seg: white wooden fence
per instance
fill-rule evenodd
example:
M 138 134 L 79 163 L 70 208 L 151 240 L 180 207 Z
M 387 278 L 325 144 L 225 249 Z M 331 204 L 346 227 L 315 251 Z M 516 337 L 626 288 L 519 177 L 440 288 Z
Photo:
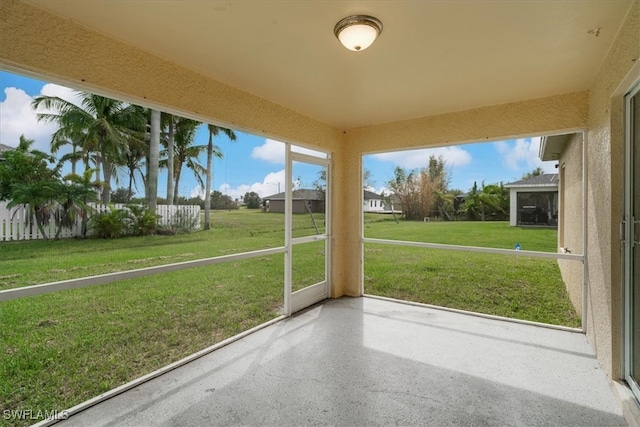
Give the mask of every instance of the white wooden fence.
M 0 202 L 0 241 L 21 240 L 42 239 L 43 237 L 35 221 L 29 214 L 28 205 L 22 205 L 7 209 L 8 202 Z M 164 205 L 157 205 L 157 213 L 160 217 L 157 223 L 161 226 L 195 230 L 200 230 L 200 207 L 196 205 L 180 205 L 176 206 Z M 68 238 L 81 236 L 82 219 L 78 218 L 75 226 L 71 229 L 62 229 L 59 238 Z M 54 238 L 57 230 L 53 213 L 48 223 L 43 227 L 48 238 Z M 91 204 L 96 213 L 108 210 L 109 206 L 98 204 Z M 112 204 L 113 208 L 118 209 L 126 208 L 124 204 Z

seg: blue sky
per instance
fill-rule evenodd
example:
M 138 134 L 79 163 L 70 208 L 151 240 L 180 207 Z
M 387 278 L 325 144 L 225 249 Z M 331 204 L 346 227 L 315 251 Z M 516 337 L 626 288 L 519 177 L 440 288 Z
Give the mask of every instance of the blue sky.
M 426 166 L 430 154 L 444 157 L 450 177 L 450 188 L 468 191 L 476 180 L 479 186 L 483 180 L 486 184 L 515 181 L 524 174 L 539 166 L 549 173 L 555 173 L 554 162 L 541 162 L 538 158 L 539 137 L 493 142 L 370 155 L 364 156 L 364 167 L 371 171 L 373 191 L 380 192 L 386 188 L 386 182 L 392 178 L 394 167 L 399 166 L 410 169 Z M 284 145 L 276 141 L 245 133 L 237 132 L 237 142 L 231 142 L 224 136 L 217 137 L 214 143 L 220 147 L 224 157 L 214 161 L 214 175 L 212 187 L 236 199 L 248 191 L 254 191 L 264 197 L 284 189 Z M 54 126 L 37 122 L 34 111 L 30 107 L 31 100 L 40 94 L 60 96 L 73 102 L 74 92 L 69 88 L 0 71 L 0 143 L 15 147 L 21 134 L 36 141 L 35 147 L 47 152 Z M 190 197 L 201 192 L 192 173 L 185 169 L 179 187 L 180 196 Z M 308 187 L 315 180 L 318 168 L 313 167 L 307 168 L 294 167 L 294 178 L 300 178 L 301 186 Z M 196 135 L 195 144 L 206 144 L 208 136 L 205 126 L 201 126 Z M 161 173 L 158 187 L 160 196 L 166 195 L 166 174 Z M 126 176 L 122 174 L 119 186 L 127 186 Z M 206 157 L 202 156 L 201 164 L 206 165 Z

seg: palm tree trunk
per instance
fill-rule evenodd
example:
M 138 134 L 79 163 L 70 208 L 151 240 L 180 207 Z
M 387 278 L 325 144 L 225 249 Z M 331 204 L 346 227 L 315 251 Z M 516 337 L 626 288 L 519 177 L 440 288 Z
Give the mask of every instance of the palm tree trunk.
M 106 143 L 104 140 L 104 136 L 101 135 L 99 144 L 99 148 L 100 158 L 102 165 L 103 183 L 101 197 L 102 202 L 107 206 L 110 202 L 110 192 L 111 170 L 111 164 L 108 157 L 106 153 Z
M 130 169 L 129 172 L 129 181 L 128 185 L 127 202 L 131 202 L 130 201 L 132 197 L 132 188 L 133 182 L 135 179 L 135 175 L 134 177 L 135 171 L 135 169 Z
M 112 166 L 110 161 L 103 157 L 103 175 L 104 179 L 103 182 L 102 199 L 104 204 L 107 205 L 110 203 L 110 198 L 111 168 Z
M 150 148 L 149 159 L 149 163 L 147 166 L 149 172 L 149 176 L 147 184 L 148 200 L 148 208 L 151 213 L 155 214 L 157 209 L 157 194 L 158 176 L 159 154 L 160 130 L 160 111 L 156 110 L 151 110 Z
M 73 144 L 72 145 L 72 152 L 73 156 L 71 162 L 71 172 L 75 177 L 76 173 L 76 167 L 77 159 L 76 155 L 77 151 L 77 147 L 75 143 Z
M 96 154 L 95 163 L 95 175 L 96 177 L 95 181 L 97 192 L 98 200 L 102 201 L 102 197 L 101 174 L 102 163 L 101 159 L 101 155 L 98 153 Z
M 167 163 L 168 167 L 167 168 L 168 172 L 167 177 L 167 205 L 174 205 L 174 117 L 170 114 L 169 119 L 167 150 L 168 158 Z
M 206 172 L 205 193 L 205 202 L 204 225 L 204 230 L 210 230 L 210 211 L 211 191 L 211 187 L 213 155 L 213 134 L 210 129 L 207 151 L 207 168 Z
M 181 167 L 176 169 L 175 176 L 174 195 L 174 200 L 177 200 L 178 196 L 179 185 L 181 174 Z

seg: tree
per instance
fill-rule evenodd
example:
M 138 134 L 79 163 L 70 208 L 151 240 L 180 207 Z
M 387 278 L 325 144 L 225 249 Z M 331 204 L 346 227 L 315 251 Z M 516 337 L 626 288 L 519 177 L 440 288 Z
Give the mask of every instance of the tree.
M 395 207 L 393 201 L 393 195 L 391 194 L 387 194 L 386 195 L 384 191 L 381 194 L 382 202 L 384 206 L 389 208 L 396 223 L 396 224 L 400 224 L 396 216 L 395 211 Z
M 73 174 L 69 175 L 65 177 L 66 182 L 59 182 L 54 188 L 57 204 L 54 216 L 57 228 L 55 239 L 58 239 L 63 229 L 72 229 L 76 226 L 78 217 L 82 219 L 81 230 L 82 237 L 86 237 L 86 226 L 89 214 L 95 210 L 87 203 L 97 201 L 96 189 L 90 181 L 91 175 L 91 170 L 85 170 L 83 177 Z
M 210 198 L 210 207 L 215 210 L 225 210 L 238 209 L 237 203 L 229 196 L 224 194 L 216 190 L 211 193 Z
M 400 167 L 396 167 L 394 171 L 394 178 L 387 183 L 399 200 L 401 204 L 404 217 L 408 219 L 421 219 L 432 216 L 434 206 L 439 207 L 438 202 L 445 208 L 446 197 L 443 195 L 447 193 L 448 179 L 443 156 L 437 158 L 434 155 L 430 156 L 428 166 L 417 170 L 408 171 Z M 437 198 L 440 193 L 440 199 Z
M 129 144 L 129 145 L 123 154 L 123 165 L 126 167 L 128 179 L 128 192 L 127 201 L 131 199 L 135 193 L 133 190 L 134 185 L 137 188 L 135 176 L 137 172 L 142 179 L 144 188 L 146 188 L 147 180 L 143 172 L 144 160 L 147 156 L 147 150 L 145 145 L 135 142 Z M 118 201 L 113 200 L 114 191 L 111 194 L 111 201 L 118 203 Z
M 151 108 L 150 113 L 150 144 L 149 148 L 150 152 L 149 157 L 149 161 L 147 165 L 148 177 L 145 194 L 148 201 L 148 207 L 151 214 L 155 215 L 157 208 L 157 190 L 158 180 L 159 158 L 160 132 L 160 121 L 161 115 L 160 111 Z
M 167 165 L 172 165 L 172 167 L 167 167 L 167 205 L 174 205 L 174 196 L 175 188 L 174 175 L 175 169 L 173 166 L 175 161 L 174 157 L 175 153 L 174 142 L 175 144 L 175 125 L 176 117 L 167 113 L 162 113 L 162 118 L 167 127 L 166 143 Z
M 119 203 L 123 204 L 130 203 L 135 193 L 124 187 L 121 187 L 111 192 L 111 196 L 110 198 L 112 203 Z
M 194 120 L 182 118 L 177 118 L 175 123 L 174 138 L 174 160 L 173 165 L 174 183 L 173 188 L 174 190 L 173 197 L 175 201 L 178 197 L 179 187 L 182 171 L 184 165 L 192 171 L 201 188 L 204 188 L 204 181 L 202 177 L 207 171 L 198 161 L 199 156 L 207 150 L 207 145 L 192 145 L 195 137 L 196 130 L 200 122 Z M 170 164 L 168 160 L 169 156 L 166 149 L 161 152 L 161 156 L 166 158 L 162 159 L 159 164 L 161 168 L 168 168 Z
M 19 184 L 27 184 L 48 182 L 59 180 L 59 172 L 60 166 L 51 169 L 47 166 L 55 161 L 53 157 L 39 151 L 30 149 L 35 142 L 20 135 L 18 147 L 14 150 L 7 151 L 3 154 L 4 159 L 0 164 L 0 200 L 12 200 L 12 195 L 14 187 Z
M 521 177 L 522 180 L 527 179 L 531 177 L 543 175 L 544 173 L 543 169 L 539 166 L 527 173 L 523 174 L 522 179 Z
M 222 153 L 218 147 L 213 145 L 213 137 L 219 135 L 220 132 L 224 133 L 232 141 L 236 141 L 236 136 L 233 130 L 215 125 L 209 124 L 208 127 L 209 136 L 207 148 L 207 167 L 206 171 L 205 196 L 204 230 L 210 230 L 211 192 L 211 184 L 213 172 L 213 158 L 214 154 L 217 158 L 222 158 Z
M 478 220 L 485 221 L 488 215 L 496 219 L 501 219 L 506 215 L 509 210 L 509 196 L 507 191 L 502 183 L 485 185 L 483 181 L 480 192 L 475 181 L 474 186 L 465 200 L 460 209 L 466 216 L 470 220 Z
M 59 127 L 58 131 L 52 135 L 52 143 L 56 143 L 61 138 L 65 137 L 70 138 L 81 147 L 87 154 L 92 153 L 98 154 L 93 159 L 95 166 L 96 175 L 98 182 L 102 171 L 104 185 L 102 191 L 102 203 L 110 203 L 110 185 L 115 166 L 121 162 L 122 153 L 131 139 L 139 140 L 143 139 L 146 122 L 145 118 L 140 107 L 120 101 L 86 92 L 77 92 L 81 99 L 81 107 L 56 96 L 37 96 L 32 103 L 32 108 L 37 109 L 42 107 L 55 113 L 37 113 L 38 120 L 50 123 L 56 123 Z
M 259 195 L 255 192 L 248 192 L 243 196 L 243 200 L 245 204 L 248 209 L 256 209 L 260 208 L 261 203 L 261 199 Z
M 58 239 L 63 228 L 73 228 L 79 215 L 85 215 L 90 209 L 87 205 L 87 201 L 95 199 L 95 189 L 90 185 L 72 180 L 74 175 L 70 176 L 67 182 L 63 181 L 60 175 L 60 164 L 50 169 L 47 163 L 53 163 L 53 157 L 36 150 L 30 150 L 34 140 L 29 140 L 21 136 L 17 149 L 8 151 L 4 155 L 4 159 L 0 164 L 0 200 L 9 200 L 8 208 L 20 205 L 27 206 L 30 218 L 35 222 L 44 239 L 48 239 L 44 226 L 53 218 L 57 227 L 55 237 Z

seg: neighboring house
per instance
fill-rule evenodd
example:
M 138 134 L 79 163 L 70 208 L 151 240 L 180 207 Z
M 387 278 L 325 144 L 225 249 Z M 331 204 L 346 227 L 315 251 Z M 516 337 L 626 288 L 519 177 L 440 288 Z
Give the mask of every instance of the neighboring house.
M 4 159 L 4 153 L 8 151 L 15 150 L 15 148 L 0 143 L 0 161 L 3 161 Z
M 504 187 L 509 189 L 510 193 L 510 226 L 531 225 L 557 226 L 558 210 L 558 174 L 543 174 L 506 184 Z
M 391 207 L 387 208 L 385 204 L 381 195 L 375 193 L 370 191 L 364 190 L 363 201 L 363 212 L 390 212 Z
M 325 213 L 325 204 L 323 192 L 317 190 L 305 189 L 293 190 L 292 213 L 308 213 L 310 209 L 314 213 Z M 284 213 L 285 209 L 285 192 L 281 192 L 264 198 L 263 199 L 268 212 L 273 212 Z
M 383 196 L 376 193 L 364 190 L 363 197 L 363 212 L 392 213 L 392 212 L 401 213 L 401 203 L 398 197 L 393 194 L 386 196 L 386 202 Z

